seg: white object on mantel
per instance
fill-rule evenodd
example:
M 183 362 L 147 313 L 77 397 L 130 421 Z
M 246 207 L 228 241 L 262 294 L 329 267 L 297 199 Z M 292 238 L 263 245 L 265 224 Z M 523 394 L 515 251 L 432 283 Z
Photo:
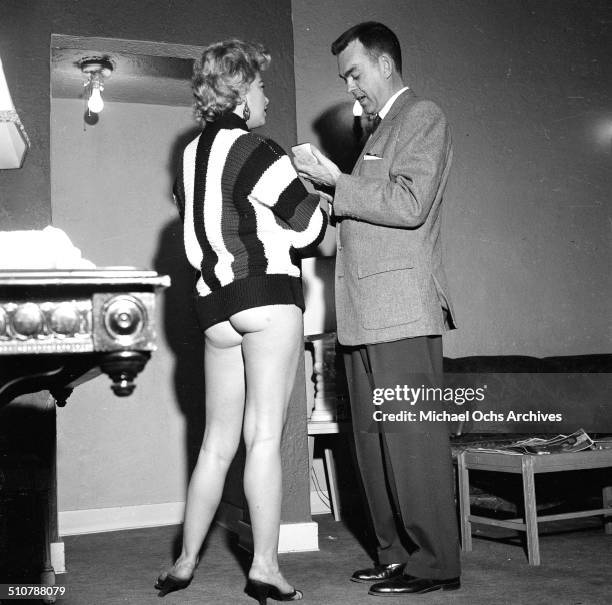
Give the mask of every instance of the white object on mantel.
M 83 258 L 80 250 L 73 245 L 68 236 L 63 230 L 47 225 L 43 230 L 30 230 L 0 231 L 0 269 L 88 269 L 95 268 L 95 264 Z
M 0 169 L 13 169 L 21 167 L 27 150 L 29 146 L 29 140 L 13 104 L 4 73 L 1 58 L 0 60 Z

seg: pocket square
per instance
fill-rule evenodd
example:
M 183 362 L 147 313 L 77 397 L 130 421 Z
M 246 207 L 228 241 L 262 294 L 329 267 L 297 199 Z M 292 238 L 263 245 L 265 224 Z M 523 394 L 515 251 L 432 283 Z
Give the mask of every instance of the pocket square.
M 364 161 L 371 160 L 381 160 L 382 158 L 378 156 L 370 154 L 365 154 L 363 158 Z

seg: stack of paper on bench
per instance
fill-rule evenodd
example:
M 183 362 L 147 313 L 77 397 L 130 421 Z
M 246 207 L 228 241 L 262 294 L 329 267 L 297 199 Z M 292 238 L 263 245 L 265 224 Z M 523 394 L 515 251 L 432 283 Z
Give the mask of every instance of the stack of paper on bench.
M 595 443 L 583 429 L 579 430 L 569 435 L 558 435 L 549 439 L 534 437 L 514 442 L 496 447 L 475 447 L 465 448 L 474 451 L 481 451 L 494 452 L 518 455 L 525 454 L 535 454 L 539 455 L 559 453 L 570 453 L 584 450 L 591 449 Z

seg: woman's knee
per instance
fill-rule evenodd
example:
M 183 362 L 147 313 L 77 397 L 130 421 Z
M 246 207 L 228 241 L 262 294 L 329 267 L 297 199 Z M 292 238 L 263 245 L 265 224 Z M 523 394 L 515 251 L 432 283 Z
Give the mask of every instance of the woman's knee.
M 247 454 L 251 451 L 257 448 L 266 448 L 280 451 L 280 447 L 282 432 L 282 426 L 278 427 L 255 427 L 251 428 L 245 425 L 243 436 Z
M 208 457 L 211 460 L 222 466 L 229 466 L 234 458 L 238 448 L 238 441 L 228 440 L 212 440 L 204 438 L 200 451 L 200 456 Z

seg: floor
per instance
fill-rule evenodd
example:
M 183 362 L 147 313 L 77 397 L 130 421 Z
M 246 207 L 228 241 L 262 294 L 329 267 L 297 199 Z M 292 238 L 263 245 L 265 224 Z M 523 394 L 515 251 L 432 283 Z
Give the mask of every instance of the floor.
M 232 535 L 218 526 L 211 534 L 194 580 L 188 588 L 159 599 L 153 585 L 157 574 L 170 561 L 180 528 L 173 526 L 65 538 L 67 574 L 58 576 L 58 582 L 67 585 L 67 596 L 57 603 L 64 605 L 165 604 L 249 605 L 256 602 L 243 593 L 249 556 L 236 545 Z M 485 605 L 608 605 L 612 603 L 612 536 L 604 534 L 598 519 L 584 520 L 550 524 L 541 540 L 542 566 L 530 567 L 517 539 L 474 537 L 474 552 L 462 554 L 462 590 L 390 599 L 398 603 Z M 308 605 L 373 604 L 381 600 L 367 594 L 367 585 L 350 582 L 348 578 L 355 569 L 369 565 L 370 559 L 350 528 L 354 526 L 354 520 L 335 522 L 330 515 L 319 515 L 314 518 L 319 524 L 319 552 L 287 554 L 281 556 L 281 565 L 286 577 L 304 592 L 304 603 Z M 507 531 L 486 527 L 487 532 Z

